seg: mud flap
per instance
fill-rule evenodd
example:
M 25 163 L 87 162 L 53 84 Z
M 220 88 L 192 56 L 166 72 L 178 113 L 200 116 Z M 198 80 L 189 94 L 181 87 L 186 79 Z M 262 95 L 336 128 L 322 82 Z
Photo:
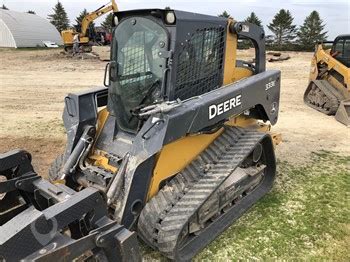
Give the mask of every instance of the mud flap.
M 346 100 L 341 101 L 341 102 L 335 116 L 336 120 L 347 126 L 350 126 L 350 99 Z

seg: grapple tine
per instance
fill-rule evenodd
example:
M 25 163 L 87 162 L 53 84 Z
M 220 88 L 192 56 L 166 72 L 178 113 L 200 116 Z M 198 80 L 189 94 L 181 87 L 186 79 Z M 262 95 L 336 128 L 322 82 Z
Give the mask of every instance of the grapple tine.
M 17 215 L 27 208 L 31 204 L 28 198 L 20 192 L 16 186 L 20 180 L 30 178 L 34 178 L 39 176 L 35 173 L 31 164 L 31 155 L 27 152 L 23 150 L 13 150 L 6 153 L 0 155 L 0 227 L 13 217 Z
M 32 171 L 33 173 L 33 168 L 31 164 L 31 160 L 32 160 L 30 153 L 24 150 L 20 150 L 16 149 L 2 154 L 0 154 L 0 175 L 6 175 L 4 174 L 10 170 L 10 169 L 17 168 L 16 172 L 19 175 Z

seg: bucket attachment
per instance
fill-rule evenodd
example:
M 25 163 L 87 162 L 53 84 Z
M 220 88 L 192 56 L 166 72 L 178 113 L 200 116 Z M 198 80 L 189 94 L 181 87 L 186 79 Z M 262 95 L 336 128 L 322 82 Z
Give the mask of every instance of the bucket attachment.
M 336 120 L 347 126 L 350 126 L 350 99 L 346 100 L 341 101 L 338 109 L 335 116 Z

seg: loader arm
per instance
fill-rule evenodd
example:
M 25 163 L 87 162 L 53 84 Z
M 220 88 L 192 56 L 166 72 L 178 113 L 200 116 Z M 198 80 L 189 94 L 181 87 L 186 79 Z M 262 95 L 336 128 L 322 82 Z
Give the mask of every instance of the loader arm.
M 81 31 L 81 37 L 82 37 L 86 36 L 88 28 L 93 21 L 103 15 L 111 11 L 116 12 L 120 11 L 119 10 L 116 2 L 114 1 L 116 0 L 112 0 L 111 3 L 112 4 L 101 6 L 101 7 L 85 16 L 82 22 Z

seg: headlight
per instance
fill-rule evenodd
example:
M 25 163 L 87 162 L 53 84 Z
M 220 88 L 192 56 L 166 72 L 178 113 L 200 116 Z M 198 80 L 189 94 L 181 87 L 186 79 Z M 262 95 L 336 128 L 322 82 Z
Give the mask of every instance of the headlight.
M 166 17 L 166 19 L 165 17 L 167 23 L 170 24 L 174 24 L 175 22 L 175 16 L 174 12 L 167 12 Z

